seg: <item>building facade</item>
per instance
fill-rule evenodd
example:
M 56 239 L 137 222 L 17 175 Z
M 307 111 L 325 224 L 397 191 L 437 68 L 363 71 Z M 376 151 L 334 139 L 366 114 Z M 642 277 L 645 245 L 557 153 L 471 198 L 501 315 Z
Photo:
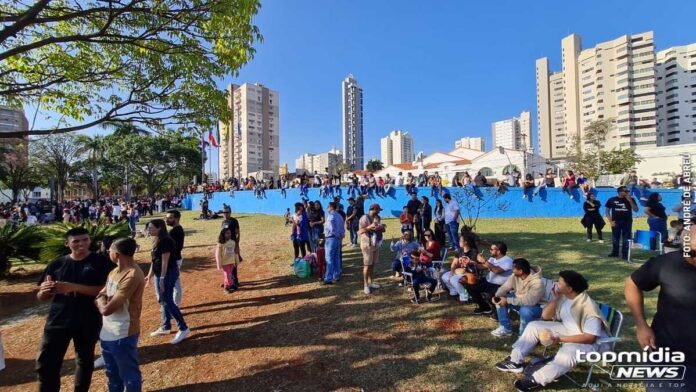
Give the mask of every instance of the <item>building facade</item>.
M 657 126 L 655 72 L 655 54 L 652 31 L 633 35 L 625 35 L 611 41 L 601 43 L 592 48 L 583 50 L 580 36 L 572 34 L 562 40 L 562 71 L 550 74 L 548 59 L 543 58 L 536 60 L 536 80 L 539 141 L 541 155 L 552 160 L 563 159 L 570 148 L 574 148 L 577 140 L 584 141 L 584 128 L 594 120 L 612 119 L 614 125 L 607 136 L 605 149 L 647 148 L 656 146 Z
M 503 120 L 492 123 L 492 148 L 503 147 L 507 149 L 518 150 L 526 150 L 530 153 L 533 149 L 531 138 L 531 114 L 527 111 L 522 111 L 519 117 L 514 117 L 510 119 Z
M 327 152 L 318 154 L 307 153 L 296 159 L 295 164 L 295 170 L 296 174 L 307 173 L 313 174 L 315 172 L 322 174 L 335 173 L 343 161 L 343 157 L 341 151 L 335 148 L 333 148 Z
M 385 166 L 395 164 L 410 162 L 414 161 L 415 158 L 413 146 L 413 139 L 409 133 L 401 130 L 392 131 L 387 137 L 381 139 L 381 161 Z
M 342 114 L 342 127 L 343 155 L 344 161 L 355 169 L 363 169 L 364 165 L 363 126 L 363 90 L 358 84 L 356 79 L 351 74 L 342 81 L 342 103 L 343 107 Z
M 455 149 L 464 148 L 481 151 L 485 151 L 485 139 L 480 137 L 465 137 L 455 141 Z
M 219 172 L 221 178 L 237 177 L 242 178 L 261 171 L 271 173 L 277 176 L 279 169 L 279 147 L 280 143 L 279 118 L 279 93 L 258 83 L 252 84 L 246 83 L 240 86 L 228 85 L 228 104 L 232 114 L 232 121 L 227 124 L 221 124 L 221 129 L 219 155 Z
M 657 128 L 657 146 L 675 145 L 696 143 L 696 43 L 688 45 L 674 47 L 657 52 L 656 56 L 657 112 L 658 121 Z
M 28 131 L 28 122 L 23 109 L 12 108 L 5 106 L 0 106 L 0 133 L 11 132 L 24 132 Z M 8 147 L 9 151 L 3 153 L 0 157 L 4 162 L 9 163 L 13 161 L 26 163 L 28 160 L 28 137 L 22 138 L 4 138 L 0 139 L 4 147 Z

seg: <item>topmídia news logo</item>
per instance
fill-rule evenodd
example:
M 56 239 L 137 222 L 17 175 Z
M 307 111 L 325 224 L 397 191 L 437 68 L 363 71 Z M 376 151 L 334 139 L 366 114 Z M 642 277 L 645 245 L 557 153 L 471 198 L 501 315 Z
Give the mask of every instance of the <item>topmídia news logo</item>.
M 661 347 L 655 350 L 650 350 L 648 346 L 641 351 L 603 352 L 586 352 L 579 350 L 575 353 L 577 362 L 596 363 L 605 366 L 611 363 L 612 367 L 610 375 L 612 380 L 621 381 L 679 381 L 684 379 L 685 373 L 685 356 L 683 352 L 677 351 L 672 352 L 669 348 Z

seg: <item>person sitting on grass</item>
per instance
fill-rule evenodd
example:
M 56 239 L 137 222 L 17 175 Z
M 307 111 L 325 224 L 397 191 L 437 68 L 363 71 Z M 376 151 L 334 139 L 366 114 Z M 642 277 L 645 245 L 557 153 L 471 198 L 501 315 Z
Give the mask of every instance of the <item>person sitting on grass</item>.
M 407 230 L 404 231 L 401 239 L 397 243 L 392 239 L 390 246 L 391 251 L 395 253 L 394 260 L 392 264 L 392 270 L 395 272 L 394 279 L 398 280 L 402 280 L 402 269 L 401 258 L 405 255 L 409 255 L 417 251 L 420 247 L 418 242 L 414 241 L 412 231 Z
M 496 307 L 499 325 L 499 327 L 490 333 L 494 336 L 499 337 L 512 335 L 512 329 L 508 314 L 510 308 L 515 309 L 519 312 L 520 319 L 519 333 L 521 336 L 525 328 L 528 323 L 541 317 L 542 310 L 541 303 L 545 301 L 545 288 L 541 279 L 541 267 L 534 265 L 530 265 L 529 261 L 523 258 L 513 259 L 512 275 L 499 287 L 495 294 L 493 301 Z
M 559 273 L 560 277 L 557 285 L 552 290 L 553 299 L 543 310 L 541 319 L 549 321 L 533 321 L 528 324 L 520 338 L 513 344 L 510 356 L 496 365 L 497 369 L 504 372 L 522 373 L 524 369 L 523 360 L 541 341 L 547 347 L 562 343 L 557 353 L 550 362 L 532 374 L 530 378 L 520 379 L 514 382 L 514 388 L 523 392 L 535 390 L 547 385 L 568 372 L 577 364 L 576 352 L 581 351 L 586 353 L 601 352 L 606 348 L 597 344 L 597 338 L 609 336 L 607 321 L 601 313 L 596 302 L 585 292 L 588 288 L 588 282 L 583 276 L 574 271 L 565 270 Z
M 506 255 L 507 251 L 507 245 L 501 241 L 497 241 L 492 243 L 490 248 L 491 256 L 487 261 L 481 252 L 478 254 L 477 259 L 478 263 L 474 263 L 475 268 L 480 271 L 487 270 L 489 271 L 486 277 L 481 279 L 475 284 L 467 284 L 467 289 L 471 298 L 478 305 L 473 314 L 479 315 L 492 313 L 492 304 L 491 300 L 497 290 L 507 279 L 511 274 L 513 259 Z
M 453 297 L 458 296 L 460 302 L 465 303 L 469 302 L 469 297 L 465 286 L 462 282 L 466 272 L 471 272 L 475 273 L 473 262 L 477 259 L 478 251 L 473 245 L 471 239 L 467 236 L 460 234 L 459 239 L 459 248 L 456 252 L 452 262 L 450 270 L 443 273 L 441 279 L 444 285 L 449 291 L 449 295 Z
M 432 265 L 432 261 L 440 254 L 440 247 L 435 239 L 432 230 L 427 230 L 424 234 L 425 242 L 425 246 L 421 246 L 413 255 L 417 261 L 413 271 L 413 277 L 412 281 L 415 298 L 410 301 L 413 303 L 418 305 L 420 298 L 420 286 L 423 285 L 428 286 L 426 293 L 426 299 L 430 302 L 432 293 L 435 291 L 437 284 L 437 280 L 425 274 Z

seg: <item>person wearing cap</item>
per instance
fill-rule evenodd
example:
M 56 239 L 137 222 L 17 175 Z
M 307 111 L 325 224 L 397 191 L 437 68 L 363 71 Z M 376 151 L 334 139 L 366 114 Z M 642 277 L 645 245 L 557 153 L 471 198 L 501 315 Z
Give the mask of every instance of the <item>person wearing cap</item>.
M 612 232 L 612 251 L 607 257 L 619 257 L 619 243 L 621 240 L 621 256 L 624 260 L 628 258 L 628 241 L 631 237 L 632 223 L 632 212 L 638 211 L 638 207 L 634 198 L 630 196 L 627 186 L 620 186 L 617 190 L 618 196 L 608 199 L 605 205 L 606 209 L 605 215 L 610 223 Z
M 363 265 L 364 293 L 369 295 L 372 289 L 376 289 L 381 286 L 373 282 L 373 278 L 374 264 L 378 261 L 380 238 L 385 229 L 385 225 L 381 224 L 381 219 L 378 213 L 383 209 L 376 203 L 370 206 L 369 213 L 360 218 L 359 225 L 360 245 L 363 257 Z

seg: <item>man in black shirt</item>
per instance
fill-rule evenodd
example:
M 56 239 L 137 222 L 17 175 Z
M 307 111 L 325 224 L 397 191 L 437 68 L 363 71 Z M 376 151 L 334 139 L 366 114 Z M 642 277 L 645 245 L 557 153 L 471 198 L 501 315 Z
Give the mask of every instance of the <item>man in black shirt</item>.
M 432 220 L 432 208 L 429 202 L 428 197 L 424 196 L 422 198 L 422 204 L 419 210 L 421 217 L 420 221 L 422 226 L 422 232 L 429 230 Z
M 40 391 L 60 391 L 60 372 L 65 353 L 72 339 L 75 348 L 76 362 L 74 385 L 74 391 L 88 391 L 91 383 L 94 359 L 94 351 L 102 323 L 102 318 L 94 302 L 97 295 L 105 285 L 109 271 L 109 261 L 102 255 L 89 252 L 90 240 L 88 231 L 81 227 L 69 229 L 66 235 L 66 241 L 71 253 L 52 261 L 44 271 L 39 281 L 38 300 L 43 301 L 51 300 L 51 303 L 36 364 Z
M 606 209 L 605 214 L 611 225 L 612 233 L 612 253 L 607 257 L 619 257 L 619 243 L 621 240 L 621 256 L 624 260 L 628 258 L 628 241 L 631 237 L 632 225 L 632 212 L 638 211 L 637 205 L 634 199 L 629 194 L 629 190 L 624 186 L 617 188 L 618 196 L 608 199 L 605 205 Z
M 420 209 L 421 203 L 417 197 L 417 193 L 412 191 L 411 195 L 411 199 L 408 201 L 406 206 L 409 214 L 414 217 L 418 212 L 419 207 Z
M 178 210 L 168 210 L 165 221 L 167 225 L 171 227 L 169 234 L 174 242 L 174 248 L 170 257 L 177 262 L 180 273 L 183 260 L 182 253 L 184 244 L 185 234 L 183 229 L 179 222 L 180 222 L 181 214 Z M 183 290 L 181 284 L 181 272 L 174 286 L 174 301 L 177 306 L 180 307 L 182 299 Z
M 696 391 L 696 332 L 694 328 L 696 321 L 696 226 L 691 226 L 690 243 L 685 243 L 683 249 L 652 258 L 631 274 L 625 281 L 625 294 L 626 302 L 635 320 L 637 339 L 641 347 L 656 349 L 660 347 L 668 348 L 673 352 L 684 352 L 685 362 L 676 365 L 686 365 L 686 372 L 683 380 L 684 388 L 679 390 Z M 651 291 L 660 286 L 656 312 L 653 318 L 651 328 L 645 321 L 643 291 Z M 669 390 L 668 382 L 649 381 L 646 385 L 646 391 Z

